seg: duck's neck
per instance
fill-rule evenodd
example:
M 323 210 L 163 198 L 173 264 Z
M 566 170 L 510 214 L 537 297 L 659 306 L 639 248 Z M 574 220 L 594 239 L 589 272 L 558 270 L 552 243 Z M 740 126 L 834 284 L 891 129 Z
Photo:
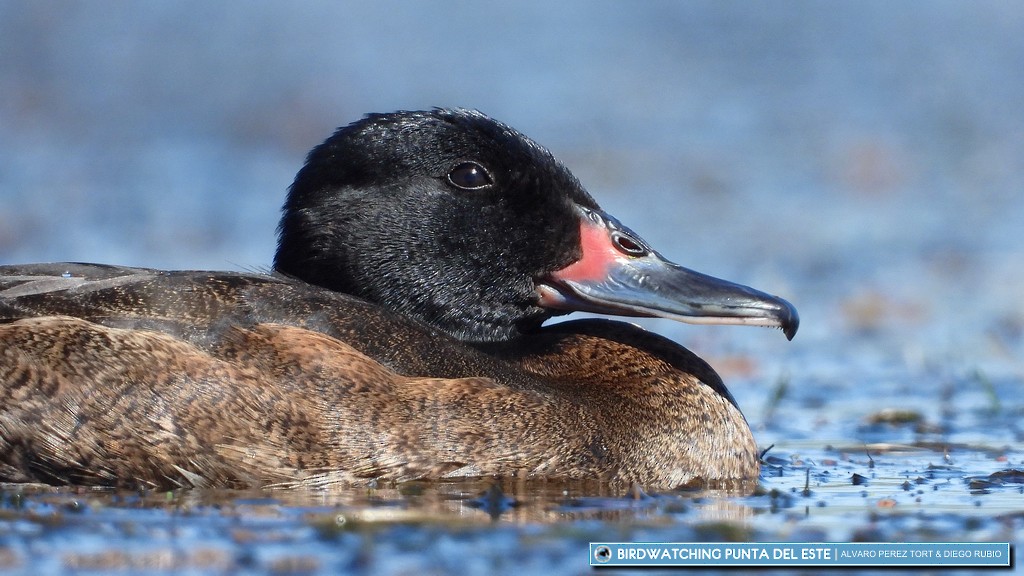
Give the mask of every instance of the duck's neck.
M 553 315 L 551 311 L 538 307 L 527 299 L 517 298 L 513 287 L 496 287 L 485 295 L 476 286 L 469 289 L 443 285 L 444 277 L 439 274 L 425 274 L 426 281 L 414 278 L 387 277 L 391 282 L 353 281 L 349 274 L 327 273 L 324 269 L 339 268 L 318 262 L 297 263 L 293 260 L 279 259 L 275 262 L 275 271 L 325 289 L 358 297 L 397 314 L 416 320 L 459 341 L 476 344 L 499 344 L 513 341 L 535 331 Z

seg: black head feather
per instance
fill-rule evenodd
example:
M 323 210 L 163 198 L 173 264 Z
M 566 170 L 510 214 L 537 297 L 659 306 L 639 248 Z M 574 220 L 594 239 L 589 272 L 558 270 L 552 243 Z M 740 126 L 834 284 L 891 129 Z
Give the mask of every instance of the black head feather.
M 339 130 L 311 152 L 290 189 L 280 226 L 275 269 L 313 284 L 360 297 L 425 322 L 460 339 L 470 341 L 498 341 L 534 330 L 554 312 L 537 307 L 534 280 L 580 258 L 579 218 L 573 205 L 597 208 L 575 177 L 545 149 L 511 128 L 475 111 L 439 109 L 371 115 Z

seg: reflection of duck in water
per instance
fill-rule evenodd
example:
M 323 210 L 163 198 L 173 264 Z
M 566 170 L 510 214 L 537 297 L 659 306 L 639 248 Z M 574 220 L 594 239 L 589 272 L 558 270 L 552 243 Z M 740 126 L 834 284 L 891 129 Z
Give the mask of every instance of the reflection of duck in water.
M 714 370 L 687 349 L 627 323 L 587 319 L 541 327 L 546 319 L 573 310 L 636 316 L 662 316 L 691 322 L 778 325 L 791 338 L 799 325 L 795 309 L 784 300 L 673 265 L 599 207 L 567 169 L 538 144 L 481 114 L 458 109 L 373 115 L 340 130 L 310 154 L 285 203 L 274 274 L 150 270 L 90 264 L 0 266 L 0 480 L 138 486 L 321 484 L 376 478 L 395 480 L 483 475 L 607 479 L 667 488 L 694 479 L 753 478 L 760 471 L 755 442 L 739 410 Z

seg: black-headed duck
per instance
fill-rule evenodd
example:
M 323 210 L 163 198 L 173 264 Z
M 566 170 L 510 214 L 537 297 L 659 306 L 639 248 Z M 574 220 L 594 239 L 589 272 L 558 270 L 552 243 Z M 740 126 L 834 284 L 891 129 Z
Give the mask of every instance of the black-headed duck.
M 712 481 L 755 478 L 760 471 L 757 448 L 747 423 L 718 375 L 696 355 L 671 341 L 627 323 L 594 319 L 542 325 L 549 318 L 575 310 L 630 316 L 661 316 L 688 322 L 777 326 L 790 338 L 799 326 L 796 310 L 780 298 L 689 270 L 670 262 L 598 206 L 571 173 L 543 147 L 507 126 L 474 111 L 439 109 L 368 116 L 338 131 L 312 151 L 290 189 L 283 211 L 273 273 L 170 271 L 70 263 L 0 266 L 0 481 L 140 487 L 209 486 L 321 486 L 336 483 L 472 476 L 592 479 L 666 489 L 698 479 Z

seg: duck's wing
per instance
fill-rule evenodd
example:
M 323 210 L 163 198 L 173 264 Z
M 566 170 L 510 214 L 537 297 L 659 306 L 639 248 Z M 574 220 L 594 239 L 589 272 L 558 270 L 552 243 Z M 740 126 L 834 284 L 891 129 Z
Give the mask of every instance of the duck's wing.
M 266 323 L 294 326 L 326 334 L 342 341 L 402 375 L 453 377 L 497 371 L 486 356 L 419 322 L 394 313 L 366 301 L 275 274 L 235 272 L 171 271 L 76 263 L 55 263 L 8 266 L 0 266 L 0 324 L 24 319 L 59 316 L 77 318 L 112 328 L 158 331 L 205 350 L 214 349 L 233 328 L 250 328 Z
M 88 292 L 91 287 L 108 287 L 145 280 L 156 276 L 157 271 L 153 270 L 96 264 L 64 263 L 46 263 L 42 264 L 12 265 L 0 266 L 0 322 L 7 322 L 19 319 L 54 314 L 57 306 L 66 307 L 74 304 L 77 299 L 74 295 L 83 291 Z M 72 311 L 80 306 L 72 306 Z
M 247 286 L 284 282 L 270 275 L 229 272 L 171 271 L 82 263 L 48 263 L 0 266 L 0 323 L 26 318 L 61 315 L 102 322 L 160 321 L 165 320 L 206 324 L 232 312 L 238 303 L 237 292 Z

